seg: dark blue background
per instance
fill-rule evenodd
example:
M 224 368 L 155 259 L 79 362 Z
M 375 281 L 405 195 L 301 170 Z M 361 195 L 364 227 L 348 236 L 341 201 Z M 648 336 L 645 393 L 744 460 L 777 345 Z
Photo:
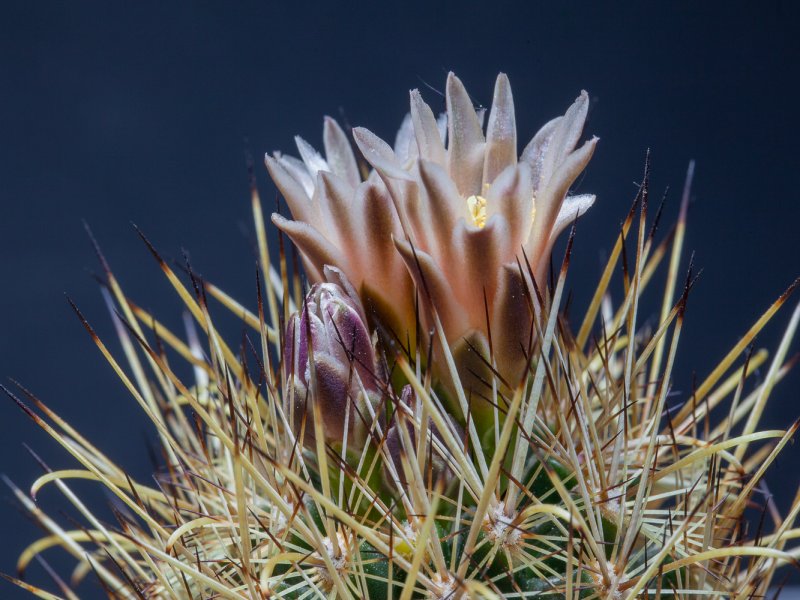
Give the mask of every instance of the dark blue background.
M 704 271 L 691 299 L 675 379 L 675 390 L 690 390 L 693 370 L 700 379 L 800 272 L 797 235 L 800 212 L 797 141 L 798 11 L 789 3 L 654 3 L 602 9 L 589 3 L 493 2 L 367 3 L 122 2 L 3 2 L 0 10 L 0 374 L 21 380 L 137 477 L 147 478 L 151 470 L 144 447 L 154 432 L 75 319 L 62 295 L 67 290 L 116 352 L 110 321 L 89 273 L 98 268 L 79 220 L 87 218 L 127 292 L 169 324 L 180 325 L 180 304 L 128 223 L 134 220 L 168 258 L 187 248 L 198 271 L 251 306 L 255 303 L 245 151 L 293 150 L 294 133 L 320 146 L 322 116 L 327 113 L 391 139 L 407 107 L 407 90 L 418 86 L 434 108 L 442 105 L 426 84 L 442 90 L 448 69 L 460 75 L 476 101 L 489 105 L 496 71 L 507 71 L 514 89 L 521 138 L 528 138 L 548 119 L 562 112 L 584 87 L 593 103 L 587 130 L 602 140 L 579 189 L 597 193 L 598 203 L 581 223 L 571 278 L 578 300 L 585 297 L 640 181 L 645 150 L 652 147 L 654 196 L 672 185 L 667 221 L 674 219 L 687 161 L 698 160 L 687 243 Z M 25 488 L 41 471 L 21 446 L 28 442 L 56 469 L 75 464 L 8 401 L 0 400 L 0 469 Z M 13 572 L 17 553 L 38 534 L 10 502 L 0 509 L 0 571 Z M 786 426 L 800 415 L 798 373 L 793 373 L 776 391 L 764 426 Z M 784 511 L 800 480 L 797 448 L 790 449 L 767 479 Z M 773 350 L 792 309 L 790 305 L 758 341 Z M 54 487 L 42 492 L 42 506 L 75 515 Z M 275 196 L 258 159 L 258 176 L 268 208 Z M 0 583 L 0 598 L 17 597 L 12 587 Z M 98 596 L 94 583 L 82 586 L 84 597 Z M 36 566 L 31 578 L 46 581 Z M 654 303 L 644 317 L 658 314 Z

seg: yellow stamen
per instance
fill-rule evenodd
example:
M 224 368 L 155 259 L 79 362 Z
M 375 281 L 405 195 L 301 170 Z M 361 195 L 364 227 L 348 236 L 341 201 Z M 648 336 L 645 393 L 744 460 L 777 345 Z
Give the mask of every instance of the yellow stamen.
M 466 201 L 469 213 L 473 223 L 477 227 L 482 228 L 485 226 L 487 218 L 487 201 L 483 196 L 473 195 L 468 197 Z

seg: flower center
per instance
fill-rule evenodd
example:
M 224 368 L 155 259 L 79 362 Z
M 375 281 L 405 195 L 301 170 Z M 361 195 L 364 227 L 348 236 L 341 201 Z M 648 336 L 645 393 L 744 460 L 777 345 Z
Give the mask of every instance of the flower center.
M 471 195 L 466 199 L 469 215 L 473 224 L 479 228 L 483 228 L 485 226 L 487 218 L 487 201 L 483 196 L 475 195 Z

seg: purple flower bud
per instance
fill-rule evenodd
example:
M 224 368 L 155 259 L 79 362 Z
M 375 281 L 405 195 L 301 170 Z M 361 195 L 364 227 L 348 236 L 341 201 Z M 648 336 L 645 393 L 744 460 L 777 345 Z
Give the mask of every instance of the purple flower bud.
M 374 407 L 380 398 L 380 388 L 373 345 L 359 301 L 338 285 L 331 283 L 315 284 L 306 297 L 302 311 L 291 316 L 286 329 L 283 367 L 287 385 L 287 396 L 293 400 L 294 424 L 297 435 L 305 419 L 305 445 L 314 444 L 313 402 L 318 402 L 326 443 L 343 443 L 346 428 L 349 448 L 363 444 L 372 421 L 372 413 L 367 406 L 367 401 Z
M 407 480 L 406 473 L 403 466 L 403 456 L 406 461 L 416 459 L 413 455 L 409 457 L 406 446 L 401 438 L 400 422 L 404 423 L 412 446 L 411 453 L 415 452 L 417 441 L 416 431 L 421 428 L 416 426 L 414 419 L 418 422 L 421 409 L 417 397 L 410 385 L 406 385 L 403 389 L 400 401 L 411 410 L 414 417 L 406 414 L 401 414 L 401 408 L 397 409 L 387 432 L 385 444 L 398 475 L 401 485 L 406 486 Z M 445 488 L 453 478 L 454 474 L 445 456 L 430 444 L 430 439 L 426 449 L 426 458 L 421 475 L 427 480 L 429 474 L 432 482 L 444 479 Z M 456 435 L 457 440 L 463 438 L 463 430 L 450 415 L 446 415 L 451 429 Z M 442 442 L 443 438 L 437 426 L 429 418 L 428 425 L 432 439 Z M 387 474 L 385 478 L 390 488 L 394 486 Z

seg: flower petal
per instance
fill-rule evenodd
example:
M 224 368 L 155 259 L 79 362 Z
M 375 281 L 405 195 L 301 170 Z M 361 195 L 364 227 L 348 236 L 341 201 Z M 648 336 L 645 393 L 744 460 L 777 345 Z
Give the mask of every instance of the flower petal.
M 434 220 L 431 214 L 431 206 L 426 195 L 424 198 L 419 185 L 406 185 L 402 191 L 395 190 L 395 194 L 402 194 L 400 199 L 402 209 L 401 220 L 403 235 L 398 237 L 410 239 L 416 248 L 429 253 L 437 253 L 438 249 L 435 245 L 437 241 L 437 235 L 434 231 Z M 419 161 L 414 168 L 419 171 Z M 398 207 L 398 202 L 395 198 L 395 206 Z M 416 176 L 421 179 L 420 175 Z
M 276 213 L 272 214 L 272 222 L 289 237 L 302 253 L 307 269 L 307 274 L 312 281 L 317 282 L 322 280 L 323 266 L 328 265 L 335 265 L 347 272 L 349 268 L 349 260 L 316 229 L 307 223 L 296 221 L 291 221 Z
M 362 247 L 358 242 L 361 238 L 360 234 L 363 228 L 360 213 L 355 207 L 354 189 L 345 181 L 332 173 L 320 171 L 318 175 L 316 190 L 316 198 L 325 228 L 318 227 L 330 242 L 338 246 L 347 256 L 356 257 L 362 253 Z M 357 260 L 351 264 L 357 264 Z
M 448 76 L 446 90 L 446 101 L 448 116 L 448 168 L 451 176 L 461 194 L 465 197 L 482 194 L 481 186 L 483 171 L 483 158 L 485 143 L 481 125 L 468 94 L 460 80 L 451 72 Z
M 289 174 L 293 178 L 300 184 L 308 197 L 313 196 L 314 182 L 309 173 L 308 169 L 303 161 L 290 155 L 283 155 L 276 152 L 275 158 L 284 168 Z
M 584 195 L 567 196 L 564 200 L 551 231 L 550 247 L 552 246 L 557 236 L 577 218 L 584 214 L 594 203 L 596 198 L 594 194 L 582 194 Z
M 436 124 L 442 144 L 445 145 L 447 141 L 448 117 L 446 112 L 441 112 L 438 116 L 436 120 Z
M 580 95 L 570 107 L 561 119 L 552 121 L 547 126 L 555 124 L 544 146 L 539 148 L 540 155 L 532 162 L 540 164 L 537 175 L 539 185 L 535 187 L 537 191 L 549 185 L 550 180 L 575 147 L 582 132 L 588 111 L 589 101 L 587 92 L 582 91 Z
M 392 266 L 400 266 L 394 245 L 393 237 L 402 237 L 403 233 L 395 209 L 393 201 L 384 187 L 373 184 L 364 183 L 357 190 L 362 217 L 363 229 L 360 233 L 363 239 L 364 259 L 367 266 L 367 271 L 379 280 L 384 280 L 398 272 Z
M 341 294 L 341 290 L 334 288 L 338 294 L 326 289 L 320 290 L 320 298 L 318 311 L 324 323 L 325 335 L 331 356 L 336 358 L 347 370 L 352 362 L 367 389 L 375 389 L 376 385 L 374 369 L 374 361 L 371 337 L 359 310 Z
M 508 251 L 513 255 L 519 254 L 523 243 L 527 240 L 533 220 L 533 194 L 529 167 L 525 164 L 508 166 L 496 179 L 487 194 L 487 214 L 490 218 L 494 214 L 502 214 L 509 226 L 508 237 Z
M 312 343 L 311 347 L 316 356 L 325 353 L 330 353 L 323 323 L 315 313 L 316 309 L 315 303 L 307 298 L 306 303 L 299 313 L 293 315 L 290 322 L 291 336 L 287 330 L 287 338 L 291 338 L 294 344 L 291 349 L 294 361 L 294 373 L 306 386 L 309 381 L 309 369 L 308 365 L 309 353 L 309 339 Z
M 553 165 L 559 165 L 575 147 L 582 133 L 586 118 L 588 113 L 589 101 L 588 95 L 586 91 L 582 91 L 580 95 L 566 112 L 551 145 L 549 154 L 552 155 L 551 161 Z
M 414 281 L 421 301 L 429 316 L 434 309 L 438 314 L 449 342 L 459 338 L 466 329 L 468 320 L 462 306 L 457 302 L 449 282 L 431 256 L 415 247 L 406 240 L 395 239 L 395 244 L 403 259 L 410 274 Z M 428 319 L 428 327 L 432 326 L 432 320 Z
M 323 269 L 324 281 L 337 285 L 342 288 L 349 297 L 353 299 L 358 299 L 358 293 L 345 273 L 337 267 L 330 265 L 326 265 Z M 361 319 L 366 323 L 366 317 L 363 311 L 363 307 L 359 303 L 353 302 L 354 307 L 359 313 Z
M 348 447 L 354 443 L 354 434 L 353 427 L 356 423 L 356 408 L 352 404 L 348 409 L 348 403 L 353 402 L 348 387 L 348 367 L 343 366 L 327 354 L 321 354 L 314 357 L 314 362 L 316 377 L 316 386 L 313 393 L 313 398 L 295 397 L 295 422 L 297 427 L 302 420 L 303 414 L 307 410 L 305 446 L 309 446 L 315 438 L 313 420 L 312 400 L 318 402 L 323 423 L 321 424 L 326 440 L 330 442 L 342 442 L 344 435 L 346 417 L 348 422 Z M 361 436 L 355 435 L 356 440 Z
M 323 141 L 326 158 L 332 172 L 354 187 L 361 181 L 355 156 L 346 134 L 335 120 L 329 117 L 325 117 L 323 131 Z
M 363 128 L 354 128 L 353 135 L 359 148 L 368 162 L 373 166 L 391 195 L 405 237 L 414 235 L 407 214 L 409 210 L 409 205 L 418 201 L 418 187 L 415 178 L 399 164 L 393 151 L 389 145 L 369 131 Z
M 445 165 L 445 150 L 443 136 L 438 124 L 430 108 L 423 100 L 418 90 L 414 89 L 410 93 L 410 112 L 420 158 L 434 162 L 441 165 Z
M 390 146 L 384 141 L 366 128 L 357 127 L 352 130 L 354 138 L 365 159 L 382 175 L 391 179 L 410 180 L 411 178 L 408 172 L 403 169 L 394 152 Z
M 509 166 L 517 164 L 517 139 L 514 106 L 511 89 L 507 76 L 502 73 L 497 77 L 487 131 L 486 148 L 484 161 L 483 180 L 484 186 L 491 184 L 500 173 Z
M 279 191 L 286 201 L 293 217 L 297 220 L 314 223 L 316 220 L 312 208 L 311 199 L 302 185 L 291 175 L 282 162 L 266 154 L 265 159 L 266 168 Z
M 329 171 L 330 169 L 324 158 L 307 142 L 299 136 L 295 136 L 295 142 L 301 157 L 306 167 L 311 178 L 316 179 L 317 172 L 322 171 Z
M 535 193 L 546 184 L 545 178 L 549 178 L 550 173 L 545 174 L 543 171 L 545 164 L 545 156 L 547 155 L 549 147 L 563 117 L 557 117 L 544 125 L 537 133 L 525 148 L 520 158 L 520 163 L 524 162 L 530 166 L 534 193 Z
M 301 319 L 301 337 L 310 332 L 310 337 L 306 340 L 311 342 L 315 358 L 324 354 L 332 355 L 336 349 L 336 342 L 330 336 L 324 319 L 318 315 L 319 307 L 310 305 L 307 310 L 303 311 Z M 305 356 L 307 363 L 308 355 L 308 350 L 306 346 L 305 355 L 301 351 L 300 356 Z M 303 320 L 307 318 L 307 322 Z
M 433 237 L 432 243 L 425 244 L 431 251 L 435 251 L 440 261 L 452 259 L 450 248 L 452 233 L 459 219 L 467 218 L 466 203 L 461 197 L 452 180 L 441 166 L 426 160 L 420 160 L 418 164 L 420 180 L 424 194 L 421 200 L 428 209 L 430 233 Z
M 331 208 L 340 239 L 339 246 L 350 261 L 346 272 L 349 279 L 345 287 L 340 280 L 346 274 L 338 269 L 324 268 L 325 278 L 340 276 L 333 281 L 350 290 L 357 289 L 370 315 L 378 312 L 382 324 L 390 330 L 400 331 L 401 325 L 413 321 L 413 285 L 404 263 L 396 252 L 392 236 L 403 237 L 402 229 L 396 214 L 394 203 L 380 177 L 371 177 L 357 187 L 355 193 L 348 196 L 341 195 L 341 186 L 347 186 L 340 179 L 330 174 L 320 173 L 320 178 L 329 185 L 336 184 L 329 192 Z
M 487 112 L 485 107 L 479 107 L 475 109 L 475 110 L 479 125 L 482 132 L 484 131 L 484 127 L 486 118 L 486 114 Z
M 410 158 L 416 157 L 417 153 L 417 149 L 414 137 L 413 123 L 411 115 L 409 112 L 404 118 L 396 135 L 394 146 L 394 151 L 397 158 L 403 165 L 407 164 Z
M 487 220 L 486 225 L 480 228 L 467 224 L 463 219 L 459 221 L 453 232 L 453 246 L 458 254 L 458 266 L 447 271 L 461 303 L 467 310 L 470 322 L 470 327 L 485 331 L 487 327 L 484 302 L 484 294 L 491 307 L 495 295 L 500 267 L 508 256 L 509 227 L 504 215 L 496 214 Z
M 492 341 L 495 363 L 500 374 L 510 386 L 515 386 L 523 372 L 527 359 L 525 354 L 531 351 L 530 347 L 535 334 L 532 330 L 534 308 L 531 300 L 534 296 L 534 292 L 530 290 L 517 265 L 513 263 L 502 266 L 498 289 L 492 311 Z
M 546 261 L 544 255 L 549 242 L 554 225 L 564 199 L 569 188 L 588 163 L 592 155 L 598 139 L 594 137 L 573 153 L 569 154 L 553 175 L 547 186 L 535 199 L 535 207 L 536 211 L 533 226 L 533 230 L 526 246 L 528 256 L 537 275 L 541 274 L 537 265 Z

